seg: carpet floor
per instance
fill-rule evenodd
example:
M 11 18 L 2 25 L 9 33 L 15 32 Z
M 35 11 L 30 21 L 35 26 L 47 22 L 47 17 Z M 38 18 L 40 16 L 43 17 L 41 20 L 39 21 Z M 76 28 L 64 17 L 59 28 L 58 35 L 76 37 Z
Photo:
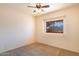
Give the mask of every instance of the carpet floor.
M 33 44 L 26 46 L 25 46 L 15 49 L 5 52 L 1 53 L 0 56 L 79 56 L 79 53 L 77 53 L 69 51 L 62 49 L 50 46 L 44 44 L 38 43 L 33 43 Z

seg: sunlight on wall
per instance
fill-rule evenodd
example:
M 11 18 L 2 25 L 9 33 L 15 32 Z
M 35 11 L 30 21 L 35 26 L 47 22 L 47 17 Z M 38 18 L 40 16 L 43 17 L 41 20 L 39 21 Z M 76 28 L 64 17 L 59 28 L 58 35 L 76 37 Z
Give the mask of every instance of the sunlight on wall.
M 78 27 L 79 21 L 79 10 L 78 12 L 79 8 L 79 4 L 78 6 L 70 7 L 72 8 L 63 9 L 53 13 L 53 12 L 39 16 L 36 17 L 36 32 L 37 30 L 36 34 L 36 38 L 38 42 L 46 44 L 57 47 L 62 48 L 73 51 L 78 52 L 79 52 L 79 46 L 78 48 L 79 44 L 79 35 L 78 37 L 79 31 L 79 27 L 78 29 L 79 25 Z M 45 29 L 44 19 L 48 19 L 49 20 L 48 18 L 52 18 L 54 16 L 58 16 L 61 15 L 59 16 L 63 15 L 67 16 L 64 18 L 64 33 L 63 34 L 59 34 L 58 32 L 58 34 L 54 33 L 47 33 L 43 30 L 45 30 L 44 27 Z

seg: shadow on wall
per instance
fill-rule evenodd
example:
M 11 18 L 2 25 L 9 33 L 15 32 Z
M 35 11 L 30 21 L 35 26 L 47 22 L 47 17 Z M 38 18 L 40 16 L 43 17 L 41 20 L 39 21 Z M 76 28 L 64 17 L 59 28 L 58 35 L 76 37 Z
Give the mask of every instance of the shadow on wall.
M 4 8 L 6 9 L 0 10 L 0 53 L 4 51 L 5 51 L 19 47 L 24 45 L 29 44 L 33 42 L 34 28 L 34 21 L 32 16 L 30 15 L 21 13 L 16 10 L 13 10 L 9 8 L 8 10 L 8 7 Z M 6 11 L 9 10 L 10 9 L 10 11 Z

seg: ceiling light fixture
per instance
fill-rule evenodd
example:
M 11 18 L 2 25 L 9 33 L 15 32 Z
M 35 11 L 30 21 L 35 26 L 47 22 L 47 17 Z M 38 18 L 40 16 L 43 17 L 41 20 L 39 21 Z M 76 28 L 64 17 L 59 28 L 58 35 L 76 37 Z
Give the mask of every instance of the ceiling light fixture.
M 42 12 L 44 12 L 44 9 L 43 8 L 48 8 L 50 6 L 46 4 L 44 5 L 42 3 L 36 3 L 35 6 L 26 6 L 31 8 L 34 8 L 34 10 L 33 11 L 34 13 L 37 12 L 37 10 Z M 38 9 L 36 10 L 36 9 Z

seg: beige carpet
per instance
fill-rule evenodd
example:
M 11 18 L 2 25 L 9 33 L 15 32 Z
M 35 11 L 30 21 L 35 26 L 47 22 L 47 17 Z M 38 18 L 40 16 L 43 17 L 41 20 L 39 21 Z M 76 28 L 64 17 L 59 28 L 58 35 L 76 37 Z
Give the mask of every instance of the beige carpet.
M 76 53 L 62 49 L 57 48 L 46 45 L 38 43 L 36 43 L 26 46 L 21 47 L 10 51 L 5 52 L 0 54 L 0 56 L 79 56 L 79 54 L 77 53 Z

